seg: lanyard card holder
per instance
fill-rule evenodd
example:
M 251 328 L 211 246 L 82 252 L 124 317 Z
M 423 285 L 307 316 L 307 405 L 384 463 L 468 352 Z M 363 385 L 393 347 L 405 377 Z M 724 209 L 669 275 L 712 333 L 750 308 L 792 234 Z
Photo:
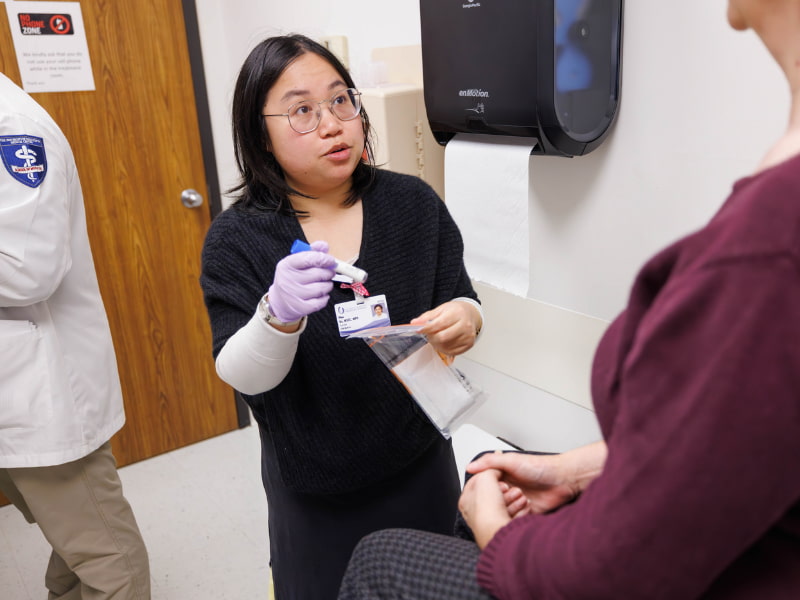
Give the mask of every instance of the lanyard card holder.
M 367 329 L 349 335 L 347 339 L 362 338 L 404 386 L 432 422 L 446 439 L 487 399 L 485 393 L 469 381 L 465 375 L 452 364 L 452 358 L 440 355 L 419 331 L 420 326 L 399 325 Z

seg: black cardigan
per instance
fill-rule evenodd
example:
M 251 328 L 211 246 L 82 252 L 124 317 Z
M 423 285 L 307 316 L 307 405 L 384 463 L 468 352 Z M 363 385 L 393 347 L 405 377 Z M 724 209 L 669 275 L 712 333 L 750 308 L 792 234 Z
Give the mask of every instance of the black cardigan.
M 333 305 L 353 299 L 353 293 L 335 284 L 328 307 L 310 315 L 289 374 L 275 389 L 253 396 L 244 396 L 258 422 L 265 426 L 275 447 L 285 485 L 305 493 L 334 493 L 351 491 L 393 476 L 421 455 L 440 434 L 393 375 L 362 340 L 347 340 L 339 336 Z M 464 265 L 462 237 L 444 204 L 426 183 L 415 177 L 379 170 L 373 185 L 363 198 L 363 233 L 357 266 L 369 272 L 367 287 L 371 295 L 386 294 L 392 324 L 404 324 L 425 311 L 459 296 L 477 299 Z M 294 239 L 305 239 L 298 219 L 271 212 L 246 211 L 235 205 L 213 220 L 203 248 L 201 282 L 212 328 L 214 357 L 227 340 L 253 316 L 258 302 L 271 284 L 276 263 L 287 254 Z

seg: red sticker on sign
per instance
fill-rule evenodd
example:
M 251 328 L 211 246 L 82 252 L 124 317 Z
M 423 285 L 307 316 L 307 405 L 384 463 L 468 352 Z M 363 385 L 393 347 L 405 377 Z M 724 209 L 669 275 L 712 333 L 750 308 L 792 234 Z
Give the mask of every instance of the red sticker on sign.
M 73 35 L 74 33 L 72 17 L 67 14 L 49 14 L 19 13 L 18 17 L 20 28 L 22 35 Z

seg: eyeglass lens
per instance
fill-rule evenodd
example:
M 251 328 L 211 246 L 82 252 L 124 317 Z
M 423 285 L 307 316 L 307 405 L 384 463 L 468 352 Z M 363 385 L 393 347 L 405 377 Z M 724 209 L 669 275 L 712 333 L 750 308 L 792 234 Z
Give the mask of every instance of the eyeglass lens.
M 321 118 L 320 104 L 328 103 L 333 114 L 343 121 L 352 120 L 359 114 L 361 106 L 360 95 L 355 89 L 349 88 L 336 93 L 327 101 L 316 103 L 309 101 L 303 101 L 296 103 L 289 107 L 288 116 L 291 127 L 301 133 L 309 132 L 316 128 Z

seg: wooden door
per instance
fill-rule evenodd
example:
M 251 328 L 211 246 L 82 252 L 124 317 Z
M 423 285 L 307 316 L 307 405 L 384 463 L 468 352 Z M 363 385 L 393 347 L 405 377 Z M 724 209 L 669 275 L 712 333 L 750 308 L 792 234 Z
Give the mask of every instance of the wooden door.
M 117 355 L 128 423 L 111 442 L 120 467 L 236 428 L 239 422 L 233 391 L 216 377 L 210 350 L 210 331 L 199 285 L 201 246 L 211 219 L 183 9 L 181 0 L 84 0 L 80 2 L 96 88 L 90 92 L 32 94 L 58 122 L 72 145 L 83 187 L 91 245 Z M 19 84 L 20 78 L 4 3 L 0 2 L 0 70 Z M 198 208 L 185 208 L 180 200 L 182 190 L 192 188 L 201 192 L 207 201 Z

